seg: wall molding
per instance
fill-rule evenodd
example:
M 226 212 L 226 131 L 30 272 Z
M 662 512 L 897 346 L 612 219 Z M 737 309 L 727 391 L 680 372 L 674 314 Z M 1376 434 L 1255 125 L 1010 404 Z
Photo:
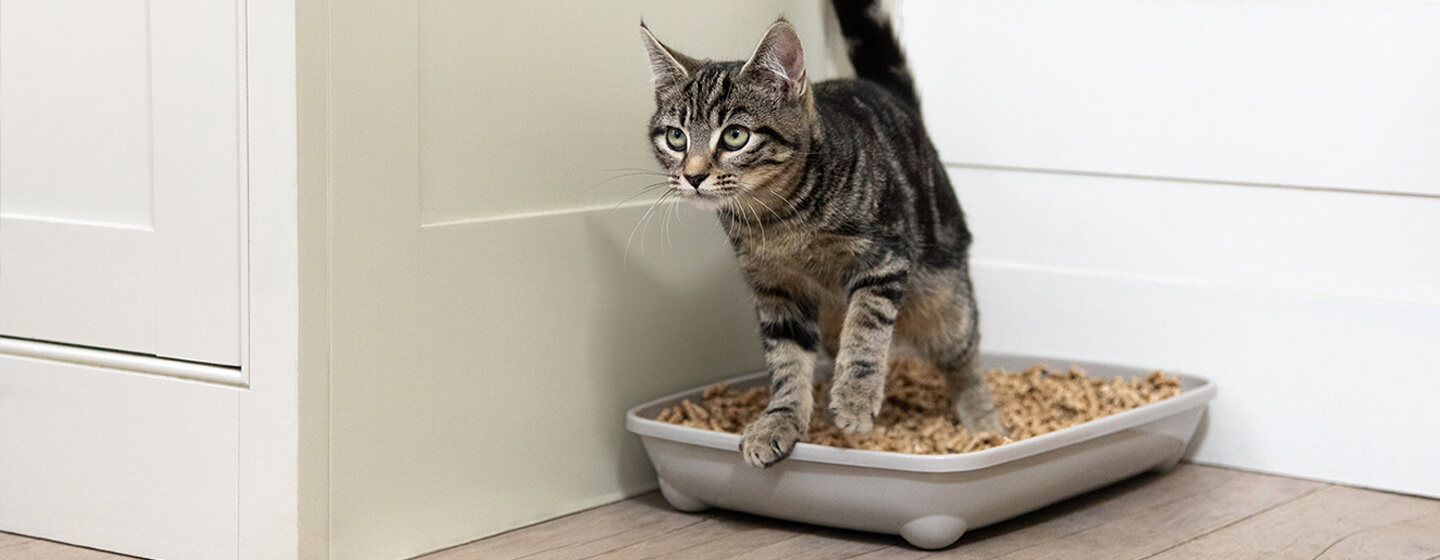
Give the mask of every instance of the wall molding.
M 453 226 L 460 226 L 517 220 L 599 212 L 611 212 L 634 208 L 644 208 L 656 205 L 659 195 L 651 193 L 638 198 L 633 196 L 617 204 L 610 203 L 580 206 L 571 206 L 541 210 L 509 212 L 498 214 L 432 221 L 421 221 L 420 228 L 435 228 Z M 658 205 L 675 204 L 681 202 L 672 198 Z
M 1186 177 L 1177 177 L 1113 172 L 1043 168 L 945 161 L 941 163 L 948 168 L 958 168 L 985 171 L 997 171 L 1104 178 L 1161 182 L 1268 188 L 1345 193 L 1350 194 L 1397 196 L 1431 199 L 1440 199 L 1440 195 L 1424 193 L 1376 189 L 1311 186 L 1292 184 L 1252 182 Z
M 1261 284 L 1200 279 L 1182 276 L 1109 269 L 1033 263 L 980 257 L 971 259 L 971 268 L 984 267 L 1001 270 L 1047 274 L 1057 276 L 1152 284 L 1179 287 L 1237 291 L 1278 295 L 1341 300 L 1386 305 L 1399 305 L 1440 309 L 1440 302 L 1422 299 L 1387 297 L 1356 293 L 1316 290 Z
M 153 356 L 0 336 L 0 354 L 38 360 L 88 366 L 175 378 L 245 388 L 247 384 L 240 368 L 190 362 Z

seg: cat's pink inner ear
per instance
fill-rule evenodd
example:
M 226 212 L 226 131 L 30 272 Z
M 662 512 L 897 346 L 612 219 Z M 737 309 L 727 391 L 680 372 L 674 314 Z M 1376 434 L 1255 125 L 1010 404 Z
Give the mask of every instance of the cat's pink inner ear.
M 788 22 L 780 21 L 771 26 L 742 71 L 764 71 L 770 73 L 784 85 L 790 94 L 797 96 L 803 93 L 806 83 L 804 52 L 800 39 L 794 28 Z

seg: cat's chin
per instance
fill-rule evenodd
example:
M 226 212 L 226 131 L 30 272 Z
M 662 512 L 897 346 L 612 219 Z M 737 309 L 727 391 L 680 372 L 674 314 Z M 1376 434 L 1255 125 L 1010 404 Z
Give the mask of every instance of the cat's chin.
M 705 210 L 718 210 L 727 206 L 726 202 L 729 197 L 697 194 L 692 193 L 683 197 L 687 202 L 696 207 Z

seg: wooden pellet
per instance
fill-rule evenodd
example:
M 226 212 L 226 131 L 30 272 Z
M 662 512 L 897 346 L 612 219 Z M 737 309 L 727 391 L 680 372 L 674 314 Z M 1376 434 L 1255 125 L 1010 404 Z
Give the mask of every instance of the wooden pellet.
M 914 357 L 892 361 L 886 385 L 886 401 L 870 434 L 844 434 L 824 417 L 828 387 L 823 381 L 815 384 L 816 403 L 807 442 L 830 446 L 920 454 L 944 454 L 977 451 L 1036 436 L 1180 394 L 1179 378 L 1156 371 L 1142 378 L 1093 379 L 1075 366 L 1061 373 L 1038 365 L 1021 372 L 989 371 L 986 376 L 1003 422 L 1011 432 L 1009 438 L 985 432 L 971 433 L 959 424 L 945 388 L 944 376 L 930 364 Z M 656 421 L 738 434 L 763 411 L 770 397 L 767 388 L 757 386 L 741 392 L 720 383 L 706 387 L 701 403 L 686 400 L 657 414 Z

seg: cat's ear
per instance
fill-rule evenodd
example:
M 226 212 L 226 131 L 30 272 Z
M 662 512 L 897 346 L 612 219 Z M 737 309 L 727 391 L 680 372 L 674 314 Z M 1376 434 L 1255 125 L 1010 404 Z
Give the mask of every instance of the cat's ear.
M 641 26 L 642 40 L 645 46 L 652 66 L 653 76 L 653 82 L 658 90 L 674 87 L 688 77 L 695 67 L 699 65 L 698 61 L 670 49 L 658 41 L 642 21 Z
M 741 73 L 772 83 L 781 94 L 791 99 L 799 98 L 805 93 L 807 86 L 804 54 L 800 39 L 792 25 L 782 19 L 771 25 L 757 47 L 754 53 L 742 69 Z

